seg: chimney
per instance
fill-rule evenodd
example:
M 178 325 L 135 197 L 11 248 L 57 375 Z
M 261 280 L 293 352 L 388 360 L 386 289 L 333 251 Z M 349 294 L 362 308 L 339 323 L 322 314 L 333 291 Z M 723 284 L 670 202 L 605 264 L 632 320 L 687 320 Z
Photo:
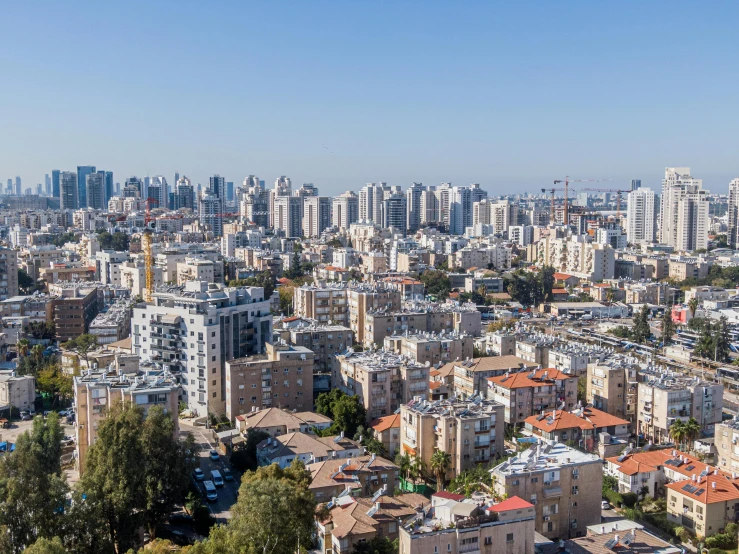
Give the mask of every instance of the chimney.
M 616 541 L 616 545 L 620 544 L 619 543 L 620 538 L 618 534 L 617 533 L 614 537 L 615 541 Z
M 712 490 L 714 490 L 715 492 L 716 488 L 716 482 L 714 482 L 716 481 L 712 482 Z
M 376 501 L 375 504 L 375 508 L 376 510 L 380 510 L 381 506 L 381 502 L 380 501 Z
M 601 534 L 605 534 L 605 526 L 602 525 L 601 528 Z
M 616 523 L 618 522 L 614 523 L 613 528 L 613 530 L 618 530 L 618 523 Z
M 718 468 L 715 468 L 714 471 L 714 475 L 718 475 Z

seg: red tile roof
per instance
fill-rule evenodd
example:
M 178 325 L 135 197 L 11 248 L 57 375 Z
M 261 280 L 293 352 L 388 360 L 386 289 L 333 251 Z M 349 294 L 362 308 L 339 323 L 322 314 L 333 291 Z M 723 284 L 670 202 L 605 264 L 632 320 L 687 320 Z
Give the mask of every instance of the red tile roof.
M 387 430 L 391 428 L 400 428 L 400 414 L 393 414 L 393 415 L 383 417 L 373 420 L 370 425 L 374 430 L 378 432 L 382 432 Z
M 553 276 L 556 280 L 560 280 L 560 281 L 568 279 L 574 276 L 567 274 L 557 272 L 553 274 Z
M 719 470 L 718 474 L 712 473 L 704 477 L 699 479 L 695 482 L 686 480 L 667 484 L 666 488 L 670 489 L 699 502 L 705 505 L 720 502 L 739 500 L 739 480 L 732 480 L 731 476 Z M 689 485 L 695 487 L 691 493 L 684 488 Z
M 488 508 L 488 511 L 497 512 L 501 512 L 515 510 L 520 510 L 524 509 L 533 508 L 534 506 L 530 503 L 524 500 L 517 496 L 513 496 L 499 503 Z
M 432 496 L 439 498 L 450 500 L 461 501 L 465 499 L 465 496 L 461 494 L 456 494 L 446 491 L 441 491 L 433 494 Z
M 687 461 L 679 464 L 671 464 L 667 466 L 673 471 L 681 474 L 687 478 L 691 478 L 694 475 L 699 475 L 710 466 L 689 455 L 675 449 L 675 456 L 672 449 L 663 449 L 661 450 L 653 450 L 629 454 L 622 462 L 618 462 L 618 457 L 610 457 L 605 460 L 618 466 L 618 470 L 626 475 L 634 475 L 638 473 L 644 473 L 655 471 L 661 467 L 665 466 L 668 460 L 675 460 L 681 457 Z
M 556 380 L 577 379 L 574 375 L 569 375 L 554 368 L 543 368 L 534 371 L 534 376 L 532 380 L 528 376 L 532 372 L 523 371 L 511 374 L 488 378 L 488 380 L 504 388 L 510 389 L 542 386 L 542 384 L 553 384 Z M 543 379 L 544 373 L 547 373 L 546 381 Z

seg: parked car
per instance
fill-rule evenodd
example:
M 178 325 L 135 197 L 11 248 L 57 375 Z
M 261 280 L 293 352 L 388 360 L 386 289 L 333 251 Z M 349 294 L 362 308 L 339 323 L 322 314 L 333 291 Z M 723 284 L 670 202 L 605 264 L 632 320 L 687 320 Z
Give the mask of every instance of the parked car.
M 220 459 L 220 457 L 219 453 L 215 450 L 210 450 L 209 455 L 209 456 L 212 461 L 219 461 Z
M 31 415 L 27 411 L 24 411 L 20 412 L 20 419 L 23 421 L 27 421 L 32 419 Z
M 205 476 L 204 472 L 199 468 L 195 468 L 193 472 L 193 477 L 194 477 L 196 481 L 203 481 L 205 477 Z
M 226 468 L 224 468 L 221 472 L 225 481 L 233 481 L 234 479 L 233 475 L 230 469 Z
M 205 491 L 206 499 L 210 502 L 216 501 L 218 497 L 215 485 L 212 481 L 208 480 L 209 481 L 204 481 L 203 486 Z
M 607 500 L 602 500 L 601 506 L 602 510 L 607 510 L 611 509 L 611 506 Z

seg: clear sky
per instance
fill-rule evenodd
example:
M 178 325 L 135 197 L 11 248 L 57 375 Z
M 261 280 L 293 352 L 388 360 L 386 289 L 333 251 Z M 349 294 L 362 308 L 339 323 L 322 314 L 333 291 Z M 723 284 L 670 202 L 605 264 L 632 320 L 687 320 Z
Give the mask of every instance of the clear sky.
M 665 166 L 689 166 L 712 192 L 726 192 L 729 180 L 739 175 L 739 43 L 736 30 L 739 8 L 737 1 L 563 2 L 493 2 L 225 1 L 117 1 L 5 2 L 0 17 L 0 179 L 21 175 L 25 186 L 33 186 L 55 167 L 66 171 L 87 163 L 113 172 L 120 183 L 129 175 L 164 174 L 171 183 L 175 170 L 205 184 L 214 172 L 236 182 L 253 173 L 271 184 L 278 175 L 289 175 L 295 185 L 313 181 L 324 195 L 359 189 L 365 182 L 382 181 L 399 185 L 478 182 L 492 194 L 535 191 L 561 177 L 611 178 L 613 186 L 626 186 L 633 177 L 658 188 Z

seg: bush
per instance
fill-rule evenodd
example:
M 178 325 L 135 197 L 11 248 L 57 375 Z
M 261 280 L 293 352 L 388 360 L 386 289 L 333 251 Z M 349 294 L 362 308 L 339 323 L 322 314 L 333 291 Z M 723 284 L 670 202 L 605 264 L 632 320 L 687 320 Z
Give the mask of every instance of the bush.
M 736 535 L 730 535 L 726 533 L 721 534 L 716 534 L 710 537 L 705 540 L 705 546 L 708 548 L 732 549 L 736 547 Z
M 629 508 L 633 508 L 638 500 L 638 496 L 634 493 L 629 492 L 622 495 L 622 499 L 623 505 Z
M 725 554 L 725 551 L 721 549 L 717 548 L 711 548 L 708 552 L 708 554 Z

